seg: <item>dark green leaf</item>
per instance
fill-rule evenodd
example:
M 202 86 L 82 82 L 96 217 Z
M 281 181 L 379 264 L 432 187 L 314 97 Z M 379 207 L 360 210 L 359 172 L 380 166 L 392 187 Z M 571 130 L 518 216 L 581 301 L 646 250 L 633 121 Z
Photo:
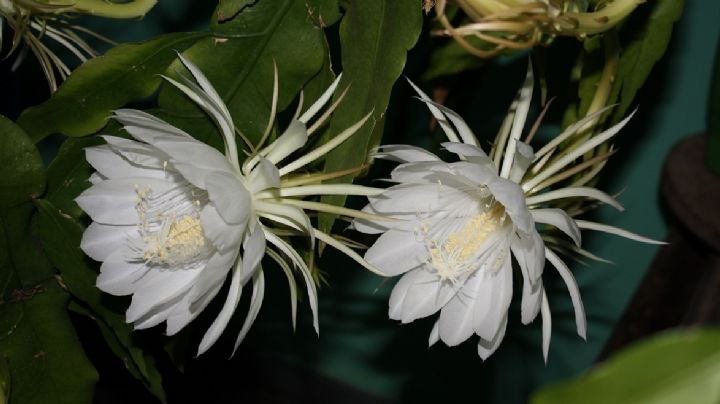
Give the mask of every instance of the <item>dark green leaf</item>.
M 161 81 L 159 76 L 176 57 L 176 52 L 181 51 L 207 35 L 206 33 L 173 33 L 142 43 L 120 45 L 112 49 L 102 56 L 92 59 L 76 69 L 48 101 L 24 111 L 18 122 L 28 133 L 35 143 L 51 133 L 62 133 L 69 136 L 84 136 L 95 132 L 104 126 L 113 109 L 123 106 L 129 101 L 152 95 L 157 89 Z
M 652 7 L 652 11 L 642 25 L 635 24 L 635 19 L 631 18 L 622 28 L 621 37 L 623 48 L 613 89 L 609 103 L 618 101 L 620 105 L 614 112 L 612 122 L 617 122 L 624 117 L 637 92 L 642 86 L 649 75 L 653 67 L 666 51 L 672 32 L 673 25 L 681 16 L 685 0 L 657 0 L 643 5 L 635 13 L 643 12 L 643 8 Z
M 128 367 L 133 375 L 139 378 L 153 394 L 163 401 L 165 397 L 161 377 L 151 357 L 146 356 L 133 338 L 131 325 L 127 324 L 121 308 L 114 304 L 118 302 L 104 295 L 95 285 L 97 274 L 88 264 L 79 247 L 83 229 L 79 222 L 61 212 L 47 200 L 38 200 L 38 234 L 42 241 L 48 255 L 61 274 L 65 284 L 72 294 L 88 306 L 111 348 L 125 363 L 131 363 Z M 119 343 L 123 349 L 117 348 Z
M 543 388 L 532 399 L 533 404 L 568 403 L 667 403 L 679 403 L 712 404 L 720 402 L 720 330 L 716 328 L 667 333 L 641 342 L 619 353 L 587 374 L 575 380 L 560 383 Z
M 5 357 L 0 357 L 0 404 L 7 404 L 10 396 L 11 381 L 10 372 L 9 366 Z
M 463 48 L 455 40 L 448 40 L 443 46 L 439 47 L 432 53 L 428 68 L 422 76 L 423 80 L 431 80 L 442 76 L 451 75 L 461 72 L 480 68 L 486 64 L 485 60 L 473 55 Z M 468 42 L 473 43 L 475 42 L 474 38 L 467 38 Z
M 273 60 L 277 64 L 279 75 L 279 111 L 288 106 L 304 85 L 320 71 L 327 57 L 323 31 L 308 18 L 308 11 L 304 3 L 292 0 L 278 1 L 262 1 L 245 9 L 232 20 L 217 27 L 217 32 L 226 38 L 205 38 L 185 51 L 185 55 L 205 73 L 229 108 L 236 126 L 255 143 L 259 140 L 268 122 L 273 88 Z M 219 139 L 215 126 L 197 106 L 172 86 L 165 85 L 160 95 L 160 116 L 198 138 L 217 146 Z M 172 67 L 179 68 L 179 60 Z
M 74 200 L 80 193 L 90 186 L 88 178 L 95 171 L 86 160 L 84 148 L 104 143 L 99 137 L 87 137 L 85 138 L 68 138 L 60 148 L 57 155 L 47 170 L 47 193 L 45 198 L 53 204 L 58 210 L 75 218 L 79 218 L 83 213 Z
M 397 0 L 359 1 L 355 0 L 349 3 L 340 25 L 343 76 L 340 88 L 350 87 L 348 94 L 332 117 L 326 138 L 334 136 L 358 121 L 369 112 L 374 111 L 371 119 L 350 139 L 330 153 L 326 157 L 325 172 L 331 172 L 358 167 L 366 162 L 368 151 L 379 143 L 383 128 L 382 122 L 393 85 L 404 68 L 407 51 L 414 46 L 419 36 L 423 21 L 421 3 L 413 0 Z M 332 227 L 333 217 L 324 215 L 320 219 L 320 228 L 326 231 Z M 344 203 L 345 197 L 326 197 L 323 201 L 339 205 Z M 354 176 L 346 176 L 343 181 L 350 182 Z
M 219 4 L 215 11 L 215 15 L 214 18 L 217 22 L 222 23 L 233 18 L 244 8 L 252 5 L 258 0 L 219 0 Z
M 10 207 L 37 197 L 41 195 L 45 186 L 45 176 L 43 170 L 43 164 L 38 151 L 21 128 L 7 118 L 0 116 L 0 160 L 3 164 L 3 168 L 0 172 L 0 211 Z

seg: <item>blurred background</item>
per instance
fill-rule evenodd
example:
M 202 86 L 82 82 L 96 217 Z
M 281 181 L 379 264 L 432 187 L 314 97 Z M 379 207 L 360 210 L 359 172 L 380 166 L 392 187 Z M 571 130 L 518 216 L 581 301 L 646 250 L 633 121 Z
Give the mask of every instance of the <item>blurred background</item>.
M 643 333 L 679 324 L 674 317 L 662 325 L 646 323 L 664 314 L 645 313 L 645 323 L 632 315 L 620 321 L 649 269 L 670 261 L 678 264 L 673 282 L 660 283 L 665 290 L 647 298 L 655 302 L 656 295 L 671 296 L 684 284 L 696 285 L 695 272 L 681 261 L 657 259 L 660 248 L 606 235 L 585 233 L 586 249 L 614 263 L 572 263 L 583 297 L 588 320 L 587 343 L 576 335 L 571 303 L 561 280 L 549 272 L 546 282 L 553 313 L 553 334 L 548 364 L 542 360 L 539 321 L 529 327 L 520 325 L 519 307 L 512 307 L 508 331 L 502 346 L 486 363 L 479 359 L 473 341 L 451 349 L 440 344 L 427 348 L 427 339 L 434 320 L 426 319 L 402 326 L 387 318 L 387 300 L 394 281 L 380 279 L 327 250 L 320 265 L 329 283 L 320 289 L 320 338 L 312 331 L 310 311 L 303 304 L 296 333 L 290 328 L 286 284 L 279 272 L 268 271 L 268 290 L 262 312 L 237 356 L 228 361 L 226 355 L 231 338 L 224 339 L 209 353 L 184 365 L 184 374 L 177 373 L 164 382 L 178 385 L 168 390 L 168 402 L 360 402 L 394 403 L 441 402 L 524 403 L 540 386 L 581 375 L 604 357 Z M 619 153 L 613 157 L 604 172 L 600 188 L 619 196 L 627 211 L 621 213 L 604 208 L 595 213 L 600 221 L 664 241 L 673 230 L 676 219 L 661 190 L 664 163 L 672 147 L 682 139 L 706 131 L 714 56 L 720 34 L 720 2 L 709 0 L 688 0 L 667 52 L 637 98 L 638 113 L 618 139 Z M 423 82 L 417 77 L 428 57 L 428 50 L 421 45 L 410 53 L 406 74 L 429 88 L 464 88 L 461 93 L 451 93 L 449 107 L 457 109 L 480 135 L 493 136 L 514 94 L 507 82 L 521 84 L 528 59 L 523 54 L 449 78 Z M 141 21 L 89 23 L 97 31 L 119 42 L 142 40 L 166 32 L 204 28 L 215 2 L 162 1 Z M 88 320 L 78 317 L 75 325 L 89 329 L 84 346 L 101 375 L 96 402 L 155 402 L 139 383 L 124 373 L 121 362 L 96 343 Z M 422 105 L 412 98 L 407 84 L 400 79 L 396 84 L 383 142 L 425 144 L 430 120 Z M 14 74 L 2 63 L 2 114 L 15 119 L 22 109 L 45 99 L 47 89 L 38 71 L 30 67 Z M 558 131 L 561 111 L 551 111 L 542 130 L 546 135 Z M 559 40 L 548 54 L 549 62 L 562 64 L 564 44 Z M 41 147 L 50 157 L 59 138 L 49 138 Z M 689 301 L 665 301 L 683 309 Z M 185 349 L 182 340 L 168 349 Z M 642 310 L 663 310 L 658 306 L 641 306 Z M 378 165 L 374 170 L 387 173 L 388 167 Z

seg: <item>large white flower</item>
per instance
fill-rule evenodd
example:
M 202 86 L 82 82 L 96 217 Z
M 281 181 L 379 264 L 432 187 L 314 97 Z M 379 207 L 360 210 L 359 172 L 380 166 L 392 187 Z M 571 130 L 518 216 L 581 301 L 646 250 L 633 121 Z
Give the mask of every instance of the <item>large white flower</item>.
M 135 140 L 105 136 L 106 145 L 87 148 L 86 158 L 97 171 L 91 178 L 93 185 L 75 200 L 93 221 L 84 234 L 80 247 L 92 258 L 102 263 L 96 286 L 112 295 L 133 295 L 126 319 L 140 329 L 166 322 L 168 335 L 177 333 L 199 314 L 218 293 L 230 272 L 230 287 L 223 307 L 201 341 L 197 354 L 203 353 L 218 339 L 237 307 L 243 286 L 252 279 L 253 285 L 250 309 L 235 346 L 242 340 L 258 313 L 264 295 L 264 277 L 260 262 L 266 253 L 285 270 L 294 297 L 296 287 L 291 268 L 299 269 L 304 279 L 317 331 L 317 294 L 310 270 L 299 254 L 272 226 L 278 226 L 310 237 L 312 243 L 317 238 L 339 248 L 361 263 L 361 258 L 336 239 L 313 228 L 303 208 L 347 214 L 353 211 L 299 199 L 309 195 L 338 194 L 372 195 L 379 191 L 354 185 L 317 185 L 329 175 L 305 175 L 295 178 L 288 175 L 317 159 L 355 133 L 367 121 L 366 117 L 325 144 L 286 164 L 280 164 L 307 142 L 308 136 L 326 120 L 337 102 L 307 129 L 306 125 L 326 104 L 336 89 L 339 79 L 303 114 L 298 113 L 284 133 L 268 146 L 262 147 L 272 128 L 277 97 L 277 71 L 270 123 L 259 145 L 250 145 L 249 157 L 241 164 L 235 139 L 235 130 L 229 111 L 209 82 L 195 66 L 180 55 L 180 59 L 195 79 L 182 78 L 181 82 L 166 78 L 206 111 L 216 124 L 225 142 L 225 155 L 177 128 L 147 113 L 126 109 L 116 111 L 114 117 Z M 295 321 L 295 305 L 293 301 L 293 325 Z
M 395 145 L 381 147 L 376 156 L 402 163 L 392 171 L 390 181 L 397 183 L 380 195 L 370 197 L 365 212 L 392 217 L 393 222 L 368 219 L 356 219 L 353 226 L 360 232 L 381 235 L 364 256 L 366 260 L 389 276 L 404 274 L 392 291 L 389 303 L 389 317 L 406 323 L 441 312 L 430 334 L 430 345 L 440 340 L 451 346 L 461 343 L 474 334 L 479 336 L 478 353 L 484 360 L 495 351 L 504 337 L 513 289 L 513 257 L 522 276 L 521 321 L 527 325 L 541 312 L 543 320 L 543 355 L 547 358 L 551 327 L 548 301 L 543 287 L 542 276 L 546 259 L 556 268 L 567 285 L 574 307 L 578 335 L 586 337 L 586 320 L 578 287 L 570 270 L 549 246 L 562 246 L 591 257 L 581 246 L 581 228 L 606 231 L 647 242 L 652 241 L 609 226 L 574 219 L 564 210 L 553 206 L 568 198 L 598 201 L 622 208 L 612 197 L 596 189 L 576 184 L 542 193 L 537 193 L 590 166 L 577 159 L 609 140 L 627 123 L 628 119 L 586 141 L 580 141 L 568 152 L 551 157 L 561 142 L 572 138 L 598 116 L 594 115 L 573 125 L 536 154 L 521 138 L 533 89 L 533 76 L 531 69 L 489 157 L 479 146 L 477 139 L 462 119 L 454 112 L 433 102 L 413 85 L 451 141 L 441 145 L 458 159 L 447 163 L 428 151 L 411 146 Z M 567 235 L 574 245 L 548 234 L 548 246 L 535 227 L 539 224 L 553 226 Z

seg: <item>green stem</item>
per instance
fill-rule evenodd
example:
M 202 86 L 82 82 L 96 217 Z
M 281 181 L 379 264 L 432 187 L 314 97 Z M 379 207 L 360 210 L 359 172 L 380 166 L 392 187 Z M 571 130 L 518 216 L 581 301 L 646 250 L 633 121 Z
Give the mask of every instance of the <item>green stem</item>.
M 104 0 L 76 0 L 70 10 L 81 13 L 109 18 L 124 19 L 143 17 L 157 2 L 157 0 L 136 0 L 126 3 L 114 3 Z
M 559 34 L 564 35 L 590 35 L 604 32 L 618 24 L 637 8 L 638 5 L 644 2 L 644 0 L 614 0 L 598 11 L 586 13 L 579 13 L 571 12 L 562 14 L 562 17 L 577 24 L 575 27 L 569 28 L 559 27 Z

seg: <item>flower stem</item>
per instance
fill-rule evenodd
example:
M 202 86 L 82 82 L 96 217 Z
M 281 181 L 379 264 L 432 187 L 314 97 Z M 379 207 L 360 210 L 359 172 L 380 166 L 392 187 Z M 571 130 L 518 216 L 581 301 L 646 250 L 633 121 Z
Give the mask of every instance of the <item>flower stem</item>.
M 142 17 L 157 3 L 157 0 L 136 0 L 126 3 L 117 3 L 101 0 L 75 0 L 72 6 L 73 11 L 93 15 L 109 18 L 126 19 Z

